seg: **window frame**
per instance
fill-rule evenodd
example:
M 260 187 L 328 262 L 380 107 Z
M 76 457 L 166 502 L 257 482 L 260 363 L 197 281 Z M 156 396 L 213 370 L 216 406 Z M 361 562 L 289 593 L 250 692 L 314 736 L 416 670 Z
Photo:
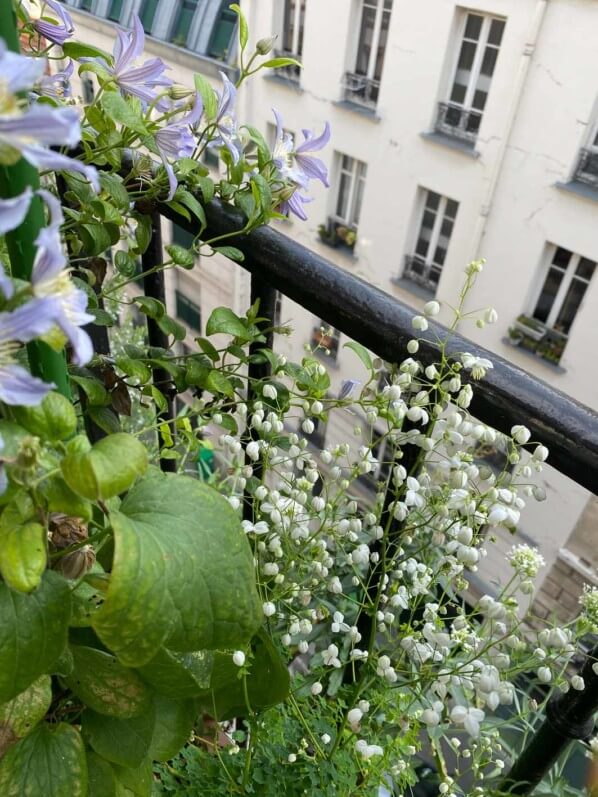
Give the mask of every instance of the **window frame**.
M 355 55 L 353 60 L 354 66 L 354 74 L 364 77 L 368 79 L 377 81 L 381 80 L 384 62 L 388 41 L 384 44 L 384 52 L 382 56 L 382 64 L 380 70 L 380 75 L 377 79 L 375 75 L 378 58 L 378 53 L 380 42 L 380 36 L 383 24 L 384 14 L 388 14 L 388 21 L 390 29 L 390 20 L 392 13 L 392 0 L 390 0 L 390 9 L 386 9 L 386 0 L 360 0 L 359 21 L 357 37 L 355 49 Z M 372 35 L 372 44 L 368 59 L 368 66 L 365 74 L 357 71 L 357 67 L 359 55 L 359 46 L 362 36 L 366 7 L 375 8 L 375 14 L 374 25 Z
M 420 187 L 420 209 L 418 215 L 419 220 L 415 232 L 413 241 L 411 259 L 417 259 L 425 268 L 425 274 L 421 277 L 427 283 L 432 284 L 437 288 L 446 263 L 449 249 L 457 219 L 460 203 L 456 200 L 431 189 Z M 417 245 L 421 238 L 424 219 L 427 211 L 435 214 L 435 218 L 427 248 L 427 252 L 425 257 L 417 252 Z M 447 242 L 444 262 L 440 264 L 434 259 L 442 231 L 442 227 L 446 219 L 452 220 L 452 228 Z M 428 206 L 428 200 L 432 193 L 440 198 L 437 210 L 431 210 Z M 454 202 L 457 206 L 453 217 L 447 216 L 447 207 L 449 202 Z M 414 279 L 410 268 L 406 268 L 404 276 L 408 279 Z M 426 275 L 433 271 L 438 274 L 438 278 L 435 282 Z
M 202 319 L 201 306 L 197 303 L 187 297 L 185 293 L 178 287 L 175 290 L 175 308 L 176 316 L 184 322 L 189 331 L 201 333 L 202 329 Z M 198 317 L 197 323 L 191 321 L 185 315 L 185 310 L 189 310 Z M 181 314 L 180 310 L 181 308 L 185 308 Z
M 335 222 L 346 226 L 353 230 L 357 230 L 360 221 L 367 178 L 367 163 L 346 154 L 337 152 L 337 173 L 335 197 L 333 218 Z M 342 176 L 346 174 L 349 178 L 348 198 L 346 203 L 347 211 L 346 216 L 341 216 L 338 212 L 343 182 Z M 352 169 L 345 169 L 343 165 L 345 157 L 352 162 Z M 361 194 L 357 189 L 361 182 L 362 186 Z M 355 212 L 357 207 L 357 215 Z
M 282 11 L 281 32 L 281 37 L 280 39 L 284 52 L 297 57 L 301 57 L 303 52 L 306 10 L 306 0 L 284 0 L 284 6 Z M 292 36 L 288 37 L 290 16 L 292 16 Z M 290 5 L 295 2 L 295 8 L 291 10 Z M 286 46 L 290 37 L 290 48 Z
M 543 279 L 533 302 L 533 309 L 530 314 L 532 318 L 542 324 L 548 329 L 553 330 L 567 339 L 574 324 L 586 294 L 598 267 L 596 261 L 560 246 L 552 244 L 549 250 L 548 264 L 543 270 Z M 581 300 L 576 309 L 568 332 L 561 331 L 555 325 L 562 310 L 570 288 L 574 280 L 584 283 L 586 287 Z M 551 269 L 555 269 L 562 272 L 563 276 L 554 298 L 549 312 L 545 321 L 542 321 L 535 316 L 539 303 L 546 285 Z M 579 264 L 583 259 L 594 263 L 594 270 L 588 279 L 575 274 Z M 565 269 L 554 263 L 554 258 L 560 249 L 570 253 L 569 261 Z

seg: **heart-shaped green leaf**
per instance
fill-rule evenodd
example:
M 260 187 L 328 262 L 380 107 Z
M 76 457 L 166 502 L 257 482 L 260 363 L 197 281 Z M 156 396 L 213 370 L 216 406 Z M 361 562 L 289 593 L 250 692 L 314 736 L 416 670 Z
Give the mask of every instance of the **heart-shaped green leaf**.
M 24 691 L 8 702 L 0 705 L 0 760 L 9 748 L 32 731 L 38 722 L 42 720 L 50 706 L 52 697 L 50 676 L 43 675 Z
M 81 736 L 75 728 L 65 723 L 52 726 L 45 723 L 36 727 L 33 732 L 9 750 L 0 763 L 0 791 L 4 797 L 68 797 L 88 797 L 86 756 Z
M 41 524 L 29 522 L 19 526 L 0 527 L 0 571 L 6 583 L 13 589 L 25 593 L 33 591 L 39 584 L 47 564 L 46 537 L 45 529 Z
M 67 686 L 88 706 L 98 713 L 123 718 L 134 716 L 148 710 L 151 700 L 150 693 L 147 687 L 135 671 L 125 667 L 111 654 L 89 647 L 72 645 L 71 649 L 74 666 L 72 673 L 65 680 Z
M 116 797 L 116 779 L 114 771 L 111 765 L 105 760 L 91 750 L 86 751 L 88 774 L 88 797 Z
M 85 710 L 81 718 L 82 733 L 96 753 L 112 763 L 125 767 L 138 767 L 147 756 L 153 735 L 155 724 L 155 710 L 152 702 L 148 711 L 134 717 L 126 719 L 119 719 L 99 714 L 89 709 Z
M 198 713 L 197 707 L 194 701 L 172 700 L 157 695 L 154 699 L 156 714 L 154 731 L 149 752 L 149 757 L 154 760 L 161 761 L 166 761 L 175 756 L 188 740 Z
M 77 423 L 76 413 L 70 401 L 60 394 L 53 391 L 48 393 L 39 405 L 32 407 L 14 407 L 16 421 L 28 431 L 39 437 L 53 441 L 65 440 L 75 434 Z
M 63 478 L 59 476 L 55 476 L 45 480 L 40 487 L 41 492 L 48 502 L 48 511 L 61 513 L 88 521 L 92 519 L 92 506 L 90 502 L 75 493 L 66 483 Z
M 93 445 L 90 451 L 69 454 L 62 459 L 61 467 L 64 478 L 69 487 L 80 495 L 91 500 L 106 499 L 120 494 L 128 489 L 138 477 L 146 471 L 148 463 L 147 452 L 144 445 L 135 438 L 125 433 L 116 433 L 102 439 Z
M 138 670 L 140 675 L 152 688 L 156 693 L 172 698 L 181 698 L 198 696 L 203 691 L 209 687 L 214 655 L 211 651 L 199 651 L 187 653 L 177 653 L 162 648 L 152 660 Z
M 131 490 L 121 505 L 121 510 L 110 515 L 114 532 L 115 549 L 110 581 L 103 606 L 94 617 L 93 626 L 101 640 L 127 666 L 139 667 L 149 662 L 162 646 L 182 652 L 206 649 L 236 648 L 245 644 L 261 623 L 261 605 L 255 585 L 252 554 L 238 517 L 225 498 L 210 487 L 184 476 L 166 476 L 157 472 L 144 479 Z
M 60 656 L 66 644 L 67 630 L 71 608 L 70 592 L 66 581 L 57 573 L 46 571 L 38 588 L 28 595 L 12 591 L 5 583 L 0 583 L 0 702 L 10 700 L 28 687 L 41 675 L 49 671 Z

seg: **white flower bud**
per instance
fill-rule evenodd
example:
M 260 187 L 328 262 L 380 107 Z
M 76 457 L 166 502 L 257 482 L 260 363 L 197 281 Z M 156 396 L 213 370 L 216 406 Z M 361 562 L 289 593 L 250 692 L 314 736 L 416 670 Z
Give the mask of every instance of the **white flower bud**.
M 537 673 L 539 680 L 545 683 L 549 683 L 552 678 L 552 673 L 549 667 L 545 666 L 538 668 Z
M 440 306 L 439 302 L 435 301 L 428 301 L 424 306 L 423 311 L 426 316 L 435 316 L 439 314 L 440 310 Z
M 522 425 L 514 425 L 511 430 L 511 435 L 517 444 L 523 445 L 526 444 L 529 440 L 531 436 L 530 430 L 526 427 Z
M 254 461 L 258 461 L 260 454 L 260 447 L 258 441 L 251 441 L 246 447 L 246 452 L 248 457 Z
M 583 691 L 585 688 L 585 683 L 583 678 L 578 675 L 574 675 L 571 680 L 571 685 L 574 690 L 579 691 Z
M 421 316 L 415 316 L 412 320 L 412 325 L 415 330 L 422 331 L 426 331 L 428 328 L 428 323 L 425 317 Z
M 276 611 L 276 605 L 272 602 L 265 602 L 263 605 L 263 612 L 266 617 L 270 617 L 274 615 Z
M 548 458 L 549 452 L 547 448 L 542 445 L 538 445 L 534 451 L 532 455 L 533 459 L 540 462 L 544 462 Z
M 264 397 L 274 400 L 276 399 L 278 395 L 277 390 L 275 386 L 271 384 L 266 384 L 263 389 L 263 393 Z
M 301 425 L 302 429 L 305 434 L 313 434 L 315 427 L 314 422 L 310 419 L 305 419 Z
M 238 667 L 242 667 L 245 662 L 245 652 L 238 650 L 233 653 L 232 659 L 234 664 Z
M 311 687 L 311 694 L 315 696 L 319 695 L 323 691 L 323 687 L 322 683 L 318 682 L 315 682 Z

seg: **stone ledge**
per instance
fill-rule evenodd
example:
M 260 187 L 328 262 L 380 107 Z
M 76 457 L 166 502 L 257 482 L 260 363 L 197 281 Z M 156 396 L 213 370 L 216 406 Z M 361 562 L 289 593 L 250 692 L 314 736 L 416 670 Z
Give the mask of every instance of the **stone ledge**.
M 563 548 L 558 551 L 558 560 L 565 563 L 579 574 L 589 583 L 598 586 L 598 571 L 585 564 L 581 559 L 568 549 Z

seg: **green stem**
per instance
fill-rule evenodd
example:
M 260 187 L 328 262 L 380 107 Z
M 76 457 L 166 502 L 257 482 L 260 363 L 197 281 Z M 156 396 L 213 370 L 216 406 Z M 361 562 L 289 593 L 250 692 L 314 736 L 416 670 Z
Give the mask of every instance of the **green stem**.
M 6 240 L 11 266 L 12 275 L 24 280 L 30 280 L 36 251 L 35 241 L 38 233 L 46 225 L 43 205 L 41 199 L 36 196 L 33 200 L 23 223 L 16 229 L 6 234 Z M 68 398 L 71 398 L 66 363 L 64 352 L 56 353 L 46 344 L 40 341 L 28 343 L 27 348 L 31 372 L 45 381 L 55 383 L 59 391 Z M 0 166 L 0 197 L 9 198 L 19 195 L 29 186 L 35 192 L 39 187 L 39 176 L 37 170 L 22 158 L 16 164 L 9 166 Z M 18 53 L 20 51 L 16 19 L 12 3 L 7 0 L 0 0 L 0 28 L 8 49 Z

